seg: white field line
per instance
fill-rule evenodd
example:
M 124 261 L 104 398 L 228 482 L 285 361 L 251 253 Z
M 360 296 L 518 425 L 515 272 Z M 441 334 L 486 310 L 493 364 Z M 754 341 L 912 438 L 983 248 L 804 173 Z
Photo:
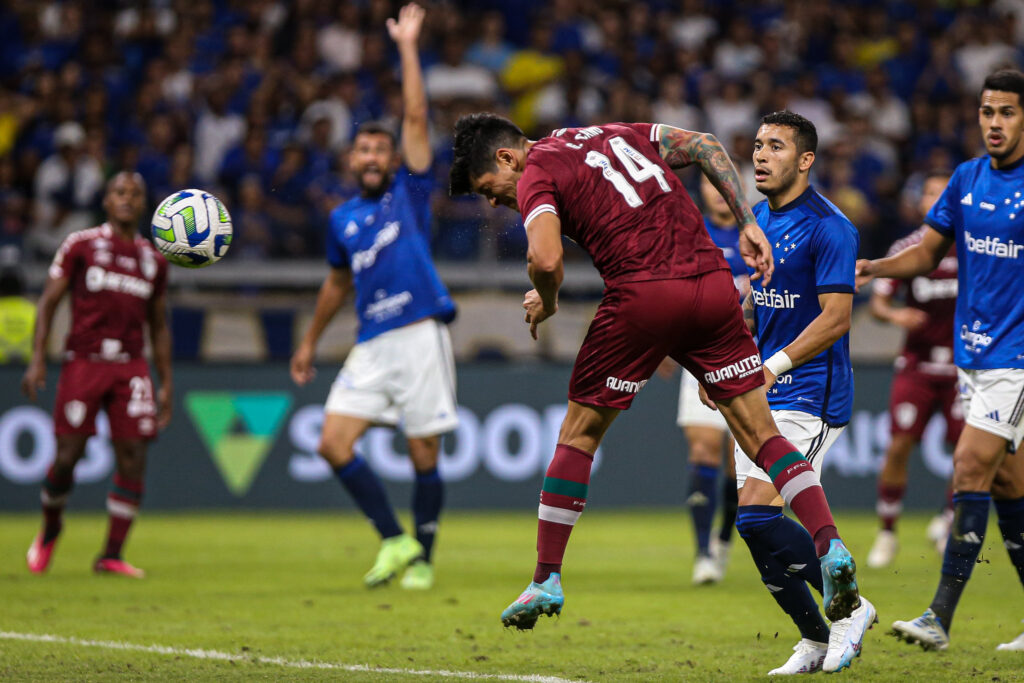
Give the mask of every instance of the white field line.
M 351 672 L 414 676 L 432 676 L 457 679 L 514 681 L 532 683 L 582 683 L 559 677 L 535 674 L 493 674 L 462 671 L 395 668 L 360 664 L 349 664 L 304 660 L 292 660 L 279 657 L 268 657 L 243 653 L 234 654 L 220 651 L 195 648 L 181 648 L 157 645 L 142 645 L 126 642 L 93 640 L 42 634 L 0 631 L 0 640 L 11 640 L 72 645 L 114 650 L 142 652 L 210 660 L 243 662 L 273 665 L 298 669 L 318 669 Z

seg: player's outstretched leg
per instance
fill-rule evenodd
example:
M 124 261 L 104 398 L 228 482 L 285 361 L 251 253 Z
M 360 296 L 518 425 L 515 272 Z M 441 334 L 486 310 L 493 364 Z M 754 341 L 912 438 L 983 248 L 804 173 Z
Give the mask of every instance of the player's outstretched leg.
M 859 594 L 856 579 L 856 564 L 839 536 L 821 485 L 811 465 L 787 439 L 779 435 L 765 441 L 756 455 L 755 463 L 768 473 L 780 495 L 812 536 L 820 562 L 823 581 L 825 616 L 833 621 L 848 617 L 859 604 Z
M 722 577 L 711 554 L 710 541 L 714 517 L 717 505 L 717 485 L 718 468 L 707 465 L 692 463 L 690 467 L 689 492 L 686 503 L 690 511 L 694 529 L 697 549 L 693 573 L 693 583 L 700 585 L 720 581 Z
M 383 540 L 374 564 L 364 577 L 364 583 L 369 587 L 376 587 L 387 583 L 414 560 L 422 555 L 423 550 L 418 541 L 404 533 L 396 518 L 382 483 L 367 462 L 357 455 L 346 464 L 335 468 L 336 475 L 362 512 L 374 525 Z
M 401 581 L 401 587 L 408 590 L 425 590 L 433 587 L 434 577 L 432 562 L 432 552 L 444 496 L 444 485 L 436 466 L 424 471 L 417 471 L 414 485 L 412 506 L 417 540 L 423 548 L 423 554 L 409 565 Z
M 33 541 L 26 555 L 26 560 L 29 571 L 33 573 L 43 573 L 48 568 L 55 546 L 63 525 L 62 518 L 65 505 L 73 485 L 73 467 L 60 467 L 55 463 L 48 469 L 41 491 L 43 526 Z
M 93 568 L 96 573 L 121 575 L 133 578 L 144 578 L 144 571 L 122 560 L 122 549 L 139 509 L 144 489 L 143 479 L 139 478 L 130 478 L 118 472 L 114 475 L 112 488 L 107 498 L 107 508 L 109 516 L 108 535 L 103 553 L 95 562 Z
M 985 536 L 991 497 L 988 492 L 959 492 L 954 495 L 954 521 L 944 555 L 940 582 L 930 607 L 922 616 L 910 621 L 897 621 L 893 623 L 892 634 L 901 640 L 922 645 L 926 650 L 947 648 L 949 641 L 949 632 L 957 605 L 979 555 Z
M 560 443 L 545 475 L 538 512 L 538 558 L 533 581 L 517 599 L 502 612 L 501 619 L 504 626 L 530 630 L 542 614 L 551 615 L 560 613 L 564 602 L 561 585 L 561 564 L 570 535 L 585 506 L 593 461 L 593 455 L 583 450 Z
M 828 649 L 829 628 L 825 623 L 801 573 L 809 565 L 816 570 L 817 560 L 811 539 L 803 528 L 782 515 L 781 508 L 769 505 L 740 505 L 737 520 L 737 529 L 748 546 L 763 583 L 781 608 L 789 615 L 800 632 L 801 640 L 794 648 L 794 653 L 782 666 L 770 671 L 769 675 L 811 673 L 820 670 Z

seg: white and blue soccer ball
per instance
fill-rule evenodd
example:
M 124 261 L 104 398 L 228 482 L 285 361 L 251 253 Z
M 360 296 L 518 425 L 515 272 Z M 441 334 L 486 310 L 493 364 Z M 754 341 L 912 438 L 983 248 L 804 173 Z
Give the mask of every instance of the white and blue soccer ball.
M 224 256 L 232 243 L 233 229 L 232 220 L 223 203 L 212 194 L 199 189 L 185 189 L 174 193 L 161 202 L 153 215 L 151 229 L 155 245 L 170 263 L 189 268 L 205 267 L 214 263 Z

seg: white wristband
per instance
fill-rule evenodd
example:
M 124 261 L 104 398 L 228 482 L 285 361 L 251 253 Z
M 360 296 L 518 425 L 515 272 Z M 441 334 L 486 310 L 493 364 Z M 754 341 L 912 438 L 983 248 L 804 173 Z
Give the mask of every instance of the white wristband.
M 776 376 L 778 376 L 792 369 L 793 363 L 789 356 L 783 350 L 780 350 L 762 364 Z

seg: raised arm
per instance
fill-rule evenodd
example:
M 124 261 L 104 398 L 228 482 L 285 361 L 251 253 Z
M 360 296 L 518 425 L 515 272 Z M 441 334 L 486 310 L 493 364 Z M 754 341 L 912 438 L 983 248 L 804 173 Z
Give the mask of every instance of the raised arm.
M 432 164 L 432 151 L 430 147 L 428 133 L 428 108 L 418 50 L 418 39 L 421 31 L 425 10 L 414 2 L 401 7 L 398 20 L 388 18 L 387 29 L 398 48 L 401 64 L 401 79 L 403 102 L 403 116 L 401 136 L 401 152 L 406 165 L 413 173 L 424 173 Z

